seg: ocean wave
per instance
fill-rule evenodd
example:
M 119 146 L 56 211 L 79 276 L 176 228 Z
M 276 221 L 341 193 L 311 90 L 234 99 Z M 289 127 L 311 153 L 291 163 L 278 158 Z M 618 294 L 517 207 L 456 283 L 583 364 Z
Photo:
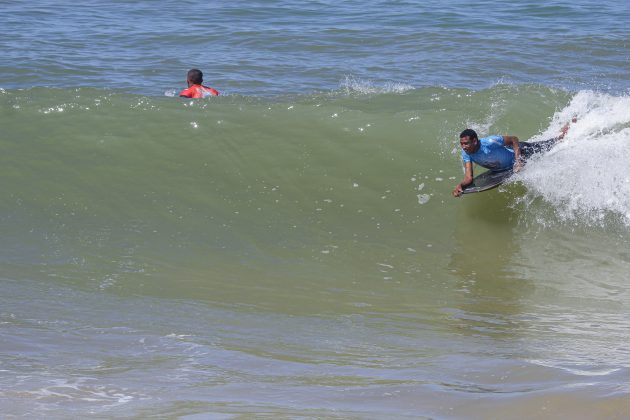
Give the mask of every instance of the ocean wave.
M 561 220 L 591 224 L 605 225 L 615 220 L 630 227 L 630 177 L 627 171 L 627 163 L 630 159 L 630 96 L 616 96 L 590 91 L 581 91 L 574 96 L 568 105 L 555 113 L 548 127 L 539 134 L 533 137 L 533 141 L 551 137 L 558 133 L 561 126 L 575 117 L 578 121 L 572 124 L 565 139 L 548 153 L 537 158 L 517 178 L 527 186 L 528 195 L 523 199 L 531 201 L 536 197 L 541 197 L 552 206 L 555 213 Z
M 628 98 L 593 92 L 572 93 L 536 86 L 501 86 L 479 91 L 433 87 L 365 95 L 319 94 L 269 98 L 230 96 L 201 100 L 131 95 L 96 89 L 52 89 L 8 90 L 0 96 L 4 134 L 0 141 L 5 151 L 1 168 L 6 198 L 1 205 L 5 232 L 3 261 L 42 256 L 55 261 L 82 261 L 67 249 L 92 248 L 110 244 L 127 253 L 118 257 L 115 272 L 100 276 L 98 284 L 116 285 L 121 273 L 150 271 L 144 263 L 126 255 L 144 245 L 224 253 L 259 246 L 293 246 L 306 243 L 320 255 L 340 255 L 339 243 L 325 239 L 332 233 L 344 238 L 368 237 L 380 242 L 403 241 L 403 249 L 418 249 L 416 226 L 451 226 L 456 209 L 477 203 L 489 211 L 494 197 L 509 192 L 500 205 L 519 209 L 511 224 L 522 220 L 549 223 L 553 220 L 591 224 L 616 229 L 618 224 L 609 224 L 610 215 L 626 220 L 630 218 L 630 183 L 624 167 L 628 159 Z M 478 128 L 479 134 L 508 133 L 536 140 L 556 133 L 564 120 L 578 115 L 565 142 L 546 155 L 531 162 L 516 179 L 527 188 L 514 187 L 514 183 L 475 198 L 453 199 L 449 192 L 462 175 L 456 135 L 465 127 Z M 40 242 L 32 240 L 31 231 L 45 232 Z

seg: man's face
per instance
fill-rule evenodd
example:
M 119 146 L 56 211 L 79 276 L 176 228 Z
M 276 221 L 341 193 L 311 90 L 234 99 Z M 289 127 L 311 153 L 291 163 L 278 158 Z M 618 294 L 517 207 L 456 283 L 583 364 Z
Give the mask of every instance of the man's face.
M 465 137 L 460 137 L 460 144 L 463 150 L 467 153 L 473 153 L 476 151 L 478 143 L 478 139 L 469 137 L 470 136 L 463 136 Z

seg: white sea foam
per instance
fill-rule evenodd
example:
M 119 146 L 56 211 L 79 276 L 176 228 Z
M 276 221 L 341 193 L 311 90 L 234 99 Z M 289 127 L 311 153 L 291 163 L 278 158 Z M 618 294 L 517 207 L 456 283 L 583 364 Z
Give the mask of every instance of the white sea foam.
M 603 224 L 611 216 L 630 226 L 630 173 L 627 166 L 630 161 L 630 96 L 615 96 L 587 91 L 578 93 L 566 107 L 555 114 L 550 125 L 545 131 L 530 140 L 534 141 L 555 136 L 565 122 L 576 116 L 578 121 L 572 124 L 564 141 L 542 156 L 532 159 L 526 170 L 518 175 L 518 179 L 528 186 L 528 200 L 539 196 L 553 205 L 558 215 L 563 219 L 580 219 L 589 223 Z
M 377 86 L 373 81 L 358 79 L 352 76 L 346 76 L 344 80 L 340 84 L 341 88 L 345 90 L 348 93 L 372 94 L 385 93 L 402 93 L 414 89 L 414 87 L 408 84 L 393 82 L 387 82 Z

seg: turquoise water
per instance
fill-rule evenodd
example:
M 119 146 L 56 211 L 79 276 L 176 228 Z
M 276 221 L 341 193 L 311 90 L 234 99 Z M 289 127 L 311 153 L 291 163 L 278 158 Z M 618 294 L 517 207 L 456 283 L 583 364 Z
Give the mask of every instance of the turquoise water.
M 0 411 L 7 418 L 490 418 L 626 418 L 630 412 L 629 375 L 630 178 L 627 173 L 630 135 L 626 3 L 472 3 L 347 2 L 343 4 L 282 2 L 213 4 L 117 2 L 110 4 L 35 3 L 2 5 L 0 48 L 5 59 L 0 65 L 0 286 Z M 455 199 L 450 192 L 461 177 L 457 133 L 468 126 L 482 134 L 503 133 L 534 141 L 551 137 L 574 116 L 578 118 L 562 143 L 497 190 Z M 202 100 L 174 99 L 188 67 L 200 66 L 223 96 Z

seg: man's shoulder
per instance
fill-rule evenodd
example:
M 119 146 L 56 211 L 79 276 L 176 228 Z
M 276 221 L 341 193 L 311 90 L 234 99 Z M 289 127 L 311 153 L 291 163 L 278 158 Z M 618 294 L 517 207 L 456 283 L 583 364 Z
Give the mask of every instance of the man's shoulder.
M 219 91 L 211 87 L 210 87 L 203 85 L 202 88 L 204 91 L 214 96 L 218 96 L 219 95 Z
M 491 135 L 480 139 L 479 138 L 480 144 L 489 146 L 496 145 L 503 146 L 504 144 L 504 140 L 502 135 Z
M 190 87 L 181 91 L 179 95 L 181 97 L 192 97 L 194 93 L 194 92 L 191 87 Z

